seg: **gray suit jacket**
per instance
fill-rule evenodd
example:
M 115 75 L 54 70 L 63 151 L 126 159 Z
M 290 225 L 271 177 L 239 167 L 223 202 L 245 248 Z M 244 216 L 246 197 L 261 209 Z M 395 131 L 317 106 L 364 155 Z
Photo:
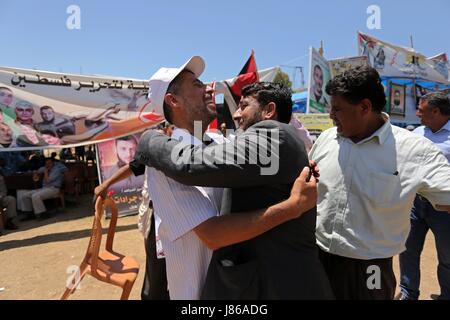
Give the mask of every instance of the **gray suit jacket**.
M 267 207 L 288 198 L 293 183 L 302 169 L 308 165 L 308 158 L 302 141 L 298 139 L 295 130 L 292 126 L 275 121 L 262 121 L 249 128 L 233 142 L 222 145 L 211 145 L 207 147 L 184 145 L 166 136 L 153 132 L 143 134 L 135 157 L 138 161 L 162 171 L 168 176 L 184 184 L 190 185 L 226 188 L 222 202 L 222 213 L 249 211 Z M 253 239 L 216 250 L 210 264 L 202 298 L 211 299 L 322 299 L 332 297 L 331 290 L 323 268 L 319 260 L 315 240 L 316 211 L 315 207 L 298 218 L 287 222 Z

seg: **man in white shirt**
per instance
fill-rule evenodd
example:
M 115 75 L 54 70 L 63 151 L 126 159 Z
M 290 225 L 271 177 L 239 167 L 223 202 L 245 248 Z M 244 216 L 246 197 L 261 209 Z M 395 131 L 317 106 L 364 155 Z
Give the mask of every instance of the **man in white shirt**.
M 412 210 L 410 219 L 411 223 L 411 229 L 406 244 L 406 251 L 400 254 L 399 260 L 400 264 L 400 287 L 401 293 L 400 300 L 418 300 L 420 293 L 420 257 L 428 230 L 432 230 L 435 240 L 438 259 L 439 263 L 437 273 L 439 284 L 441 289 L 441 293 L 438 299 L 450 300 L 450 215 L 443 211 L 435 210 L 429 201 L 424 197 L 420 196 L 416 196 Z M 427 138 L 439 148 L 449 162 L 450 160 L 450 100 L 445 94 L 437 92 L 432 92 L 421 97 L 416 115 L 421 119 L 422 125 L 412 132 Z
M 321 169 L 321 178 L 318 188 L 317 227 L 316 231 L 317 243 L 321 251 L 321 258 L 330 280 L 336 299 L 393 299 L 396 282 L 392 267 L 392 257 L 403 251 L 410 227 L 409 215 L 416 193 L 425 197 L 435 206 L 442 205 L 441 209 L 450 210 L 450 165 L 440 151 L 429 140 L 390 124 L 388 115 L 382 112 L 386 99 L 379 75 L 375 69 L 368 67 L 357 67 L 336 77 L 328 83 L 326 89 L 331 98 L 331 109 L 330 116 L 337 126 L 322 133 L 310 151 L 310 158 L 316 161 Z

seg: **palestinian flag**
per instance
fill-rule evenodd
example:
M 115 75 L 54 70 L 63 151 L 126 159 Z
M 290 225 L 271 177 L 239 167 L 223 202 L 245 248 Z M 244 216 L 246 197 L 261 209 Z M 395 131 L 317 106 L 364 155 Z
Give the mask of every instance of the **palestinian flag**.
M 258 75 L 257 68 L 254 56 L 254 52 L 253 49 L 249 58 L 242 69 L 236 77 L 230 81 L 224 81 L 230 91 L 237 106 L 238 105 L 241 97 L 241 89 L 247 85 L 260 81 Z M 210 127 L 211 129 L 214 124 L 216 129 L 218 128 L 218 122 L 222 123 L 225 122 L 227 126 L 227 129 L 235 129 L 235 126 L 229 106 L 225 100 L 222 106 L 218 107 L 218 119 L 216 119 L 211 123 Z

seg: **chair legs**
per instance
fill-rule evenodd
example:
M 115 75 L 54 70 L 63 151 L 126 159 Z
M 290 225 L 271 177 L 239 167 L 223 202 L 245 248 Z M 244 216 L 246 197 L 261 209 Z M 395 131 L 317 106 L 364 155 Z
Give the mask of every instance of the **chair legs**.
M 122 294 L 120 300 L 128 300 L 130 294 L 133 286 L 134 282 L 127 282 L 123 288 Z
M 65 201 L 64 194 L 62 191 L 59 196 L 60 198 L 62 208 L 65 209 Z
M 83 279 L 87 272 L 87 265 L 81 265 L 80 268 L 79 280 L 76 282 L 75 283 L 77 274 L 75 273 L 71 278 L 69 283 L 71 287 L 67 287 L 66 285 L 66 289 L 60 299 L 63 300 L 67 300 L 70 295 L 74 293 L 81 281 Z

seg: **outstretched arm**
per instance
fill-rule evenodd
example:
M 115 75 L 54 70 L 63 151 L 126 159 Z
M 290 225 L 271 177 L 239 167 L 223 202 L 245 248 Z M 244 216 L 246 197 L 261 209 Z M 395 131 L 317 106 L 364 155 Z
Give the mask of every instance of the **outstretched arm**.
M 183 184 L 189 185 L 233 188 L 280 183 L 293 182 L 297 175 L 299 169 L 306 163 L 306 153 L 302 159 L 301 149 L 294 143 L 284 141 L 283 132 L 268 134 L 266 132 L 262 134 L 258 129 L 251 128 L 233 142 L 217 145 L 211 145 L 205 148 L 184 143 L 150 130 L 141 137 L 136 157 L 137 161 L 161 171 L 167 176 Z M 283 158 L 283 163 L 279 160 Z

